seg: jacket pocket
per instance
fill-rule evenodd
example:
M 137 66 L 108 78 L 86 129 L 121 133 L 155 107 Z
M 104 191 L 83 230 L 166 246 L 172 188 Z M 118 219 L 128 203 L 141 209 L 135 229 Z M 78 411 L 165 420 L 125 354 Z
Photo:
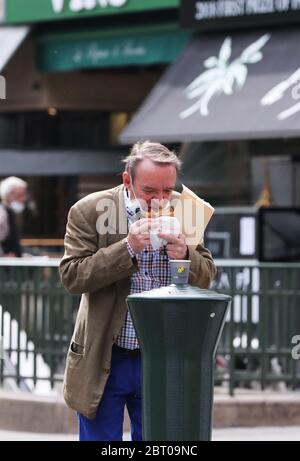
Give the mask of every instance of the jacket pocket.
M 76 355 L 74 356 L 79 356 L 79 357 L 84 355 L 84 346 L 75 341 L 71 341 L 70 348 L 69 350 L 71 354 Z

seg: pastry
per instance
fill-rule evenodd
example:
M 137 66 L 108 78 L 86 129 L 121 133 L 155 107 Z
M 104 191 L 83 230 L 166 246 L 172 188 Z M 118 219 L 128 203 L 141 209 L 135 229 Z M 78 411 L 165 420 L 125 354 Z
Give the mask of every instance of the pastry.
M 157 218 L 163 216 L 175 217 L 174 216 L 174 208 L 175 207 L 171 206 L 167 208 L 161 208 L 158 210 L 157 211 L 153 210 L 146 212 L 145 215 L 146 218 Z

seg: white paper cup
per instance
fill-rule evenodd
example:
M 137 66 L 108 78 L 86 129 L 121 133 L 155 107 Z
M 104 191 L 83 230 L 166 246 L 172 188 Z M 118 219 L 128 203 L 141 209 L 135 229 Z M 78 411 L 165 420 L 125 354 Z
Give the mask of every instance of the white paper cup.
M 188 282 L 190 268 L 191 260 L 170 260 L 171 274 L 171 283 L 176 284 L 187 284 Z

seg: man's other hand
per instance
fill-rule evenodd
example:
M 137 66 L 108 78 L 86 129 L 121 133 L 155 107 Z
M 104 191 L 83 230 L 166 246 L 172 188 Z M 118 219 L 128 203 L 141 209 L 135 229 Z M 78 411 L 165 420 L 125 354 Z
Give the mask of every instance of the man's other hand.
M 129 231 L 127 238 L 128 243 L 133 251 L 137 253 L 141 252 L 150 242 L 150 232 L 152 219 L 145 218 L 137 221 L 130 226 Z

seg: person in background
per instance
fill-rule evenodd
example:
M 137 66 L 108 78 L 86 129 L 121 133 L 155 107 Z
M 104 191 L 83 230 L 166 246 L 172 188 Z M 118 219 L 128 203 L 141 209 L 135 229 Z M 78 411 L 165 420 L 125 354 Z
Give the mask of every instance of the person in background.
M 16 220 L 16 215 L 20 213 L 24 210 L 27 197 L 27 183 L 19 178 L 11 176 L 3 180 L 0 185 L 0 196 L 1 200 L 0 207 L 0 255 L 8 257 L 22 257 L 22 248 L 20 242 L 19 232 Z

